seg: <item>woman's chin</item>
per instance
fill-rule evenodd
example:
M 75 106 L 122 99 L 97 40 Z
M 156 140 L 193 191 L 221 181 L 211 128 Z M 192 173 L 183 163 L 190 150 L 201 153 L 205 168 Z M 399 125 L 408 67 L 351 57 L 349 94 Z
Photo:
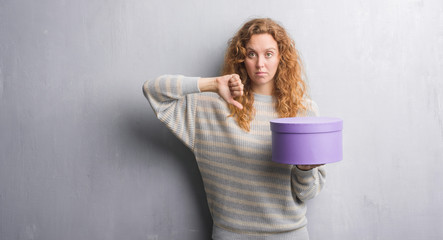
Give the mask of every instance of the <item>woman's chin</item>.
M 252 83 L 255 85 L 265 85 L 272 81 L 273 80 L 266 77 L 254 77 L 256 78 L 252 79 Z

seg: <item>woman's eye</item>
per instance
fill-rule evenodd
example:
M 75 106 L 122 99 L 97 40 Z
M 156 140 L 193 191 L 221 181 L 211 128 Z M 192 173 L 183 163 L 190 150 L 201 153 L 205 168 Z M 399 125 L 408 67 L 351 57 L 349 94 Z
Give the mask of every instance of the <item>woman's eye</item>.
M 251 58 L 256 56 L 254 52 L 250 52 L 249 54 L 248 52 L 248 57 L 250 57 Z
M 266 52 L 266 57 L 268 57 L 268 58 L 273 56 L 273 53 L 272 52 L 268 52 L 267 54 Z

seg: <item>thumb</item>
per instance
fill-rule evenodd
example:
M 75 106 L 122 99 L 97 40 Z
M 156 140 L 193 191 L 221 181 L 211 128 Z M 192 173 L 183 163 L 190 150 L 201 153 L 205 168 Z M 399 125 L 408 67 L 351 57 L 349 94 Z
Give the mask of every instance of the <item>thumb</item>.
M 228 103 L 229 103 L 240 109 L 244 109 L 243 108 L 242 104 L 232 98 L 231 98 Z

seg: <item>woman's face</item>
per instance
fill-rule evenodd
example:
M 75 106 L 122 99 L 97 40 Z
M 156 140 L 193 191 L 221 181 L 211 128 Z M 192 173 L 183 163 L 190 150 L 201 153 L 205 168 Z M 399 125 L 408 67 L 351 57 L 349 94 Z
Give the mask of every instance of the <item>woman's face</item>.
M 267 95 L 271 95 L 274 85 L 274 77 L 276 73 L 280 60 L 277 42 L 274 39 L 270 34 L 254 34 L 246 45 L 246 54 L 245 65 L 248 75 L 251 80 L 251 84 L 253 92 L 260 94 Z

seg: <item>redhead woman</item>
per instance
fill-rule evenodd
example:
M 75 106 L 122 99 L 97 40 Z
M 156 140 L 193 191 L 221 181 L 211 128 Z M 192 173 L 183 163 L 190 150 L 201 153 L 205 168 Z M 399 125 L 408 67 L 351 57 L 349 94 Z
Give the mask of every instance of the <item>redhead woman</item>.
M 281 117 L 312 116 L 318 115 L 316 106 L 308 97 L 306 84 L 303 79 L 303 68 L 294 43 L 283 27 L 271 19 L 253 19 L 244 24 L 230 41 L 225 57 L 223 70 L 221 76 L 209 78 L 189 77 L 178 75 L 165 75 L 145 83 L 142 89 L 157 116 L 194 154 L 203 179 L 208 204 L 213 220 L 213 232 L 212 236 L 213 240 L 232 239 L 308 239 L 306 212 L 306 201 L 316 196 L 323 187 L 325 180 L 324 166 L 314 165 L 305 165 L 295 166 L 271 162 L 271 141 L 270 120 Z

